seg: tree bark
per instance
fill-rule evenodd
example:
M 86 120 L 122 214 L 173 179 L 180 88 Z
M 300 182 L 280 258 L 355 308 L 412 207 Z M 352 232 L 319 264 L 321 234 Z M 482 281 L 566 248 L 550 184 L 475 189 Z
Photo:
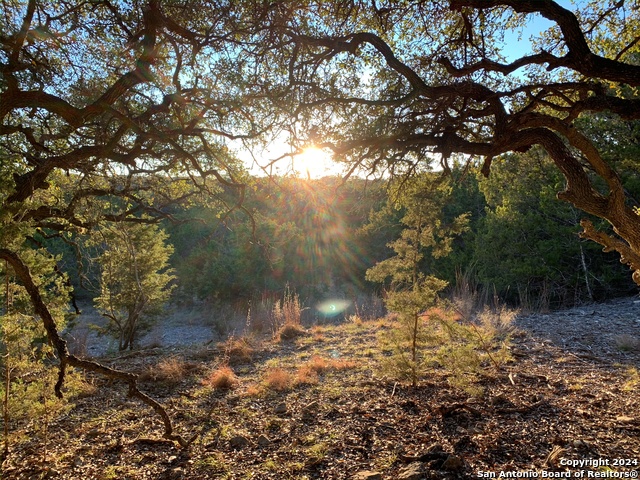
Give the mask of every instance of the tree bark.
M 43 300 L 39 290 L 34 282 L 29 268 L 15 252 L 2 248 L 0 252 L 0 258 L 9 263 L 29 295 L 36 314 L 42 319 L 49 341 L 53 346 L 60 360 L 58 380 L 55 386 L 56 397 L 63 398 L 62 390 L 67 366 L 73 367 L 100 374 L 112 379 L 122 381 L 128 385 L 128 392 L 129 396 L 136 398 L 151 407 L 162 420 L 164 427 L 164 437 L 178 443 L 181 447 L 186 448 L 195 440 L 196 436 L 186 439 L 175 433 L 171 420 L 165 408 L 158 402 L 139 390 L 137 384 L 138 376 L 128 372 L 110 368 L 93 361 L 81 359 L 69 353 L 66 342 L 59 334 L 53 317 Z

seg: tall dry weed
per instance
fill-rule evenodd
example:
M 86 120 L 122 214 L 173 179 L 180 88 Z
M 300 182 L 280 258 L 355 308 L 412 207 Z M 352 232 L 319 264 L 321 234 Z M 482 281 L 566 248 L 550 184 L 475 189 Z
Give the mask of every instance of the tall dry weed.
M 224 342 L 220 346 L 223 351 L 224 357 L 229 364 L 234 364 L 247 363 L 251 361 L 255 352 L 254 343 L 251 339 L 246 336 L 237 337 L 232 335 Z
M 512 335 L 515 331 L 514 321 L 519 312 L 503 305 L 496 309 L 491 309 L 486 307 L 479 313 L 477 315 L 478 324 L 482 326 L 484 330 L 491 334 L 495 339 L 505 339 Z
M 375 294 L 371 294 L 369 298 L 361 301 L 357 299 L 354 303 L 355 311 L 355 317 L 363 321 L 373 321 L 383 317 L 387 314 L 382 298 Z
M 303 308 L 299 299 L 299 295 L 291 291 L 290 287 L 286 285 L 283 299 L 275 302 L 272 313 L 272 331 L 273 337 L 282 340 L 289 340 L 295 338 L 304 332 L 301 324 Z

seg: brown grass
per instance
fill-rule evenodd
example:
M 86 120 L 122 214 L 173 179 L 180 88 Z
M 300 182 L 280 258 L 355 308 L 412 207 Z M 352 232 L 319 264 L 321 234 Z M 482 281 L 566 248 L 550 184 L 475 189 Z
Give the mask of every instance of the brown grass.
M 514 321 L 518 313 L 518 311 L 508 309 L 504 306 L 497 309 L 492 309 L 486 308 L 478 314 L 478 320 L 480 325 L 488 332 L 497 337 L 503 338 L 515 333 Z
M 358 363 L 344 359 L 333 359 L 330 363 L 330 368 L 335 371 L 339 371 L 356 368 Z
M 422 318 L 425 320 L 430 320 L 453 321 L 458 322 L 464 319 L 460 313 L 453 310 L 446 310 L 440 307 L 432 307 L 422 314 Z
M 148 366 L 144 372 L 139 376 L 142 381 L 151 381 L 169 384 L 175 384 L 180 382 L 193 367 L 193 366 L 180 357 L 170 357 L 160 361 L 155 365 Z
M 339 371 L 356 367 L 355 362 L 342 359 L 329 359 L 316 355 L 306 362 L 297 369 L 296 379 L 299 384 L 314 384 L 318 383 L 320 374 L 329 371 Z
M 228 390 L 234 388 L 238 382 L 238 380 L 230 366 L 224 365 L 211 372 L 209 376 L 201 383 L 207 385 L 219 390 Z
M 250 340 L 245 337 L 231 337 L 225 342 L 221 346 L 224 351 L 226 356 L 231 364 L 245 363 L 251 361 L 255 352 Z
M 249 397 L 256 397 L 260 396 L 263 392 L 262 388 L 260 386 L 253 384 L 254 385 L 249 385 L 246 389 L 244 393 L 244 396 Z
M 273 337 L 282 340 L 287 340 L 295 338 L 304 331 L 301 326 L 303 308 L 300 302 L 299 296 L 291 291 L 287 285 L 284 295 L 284 298 L 280 301 L 275 302 L 271 316 Z
M 79 379 L 75 385 L 74 385 L 77 390 L 74 394 L 76 398 L 80 398 L 91 397 L 95 395 L 99 390 L 97 386 L 90 381 L 86 379 Z
M 298 384 L 315 384 L 319 383 L 319 376 L 317 371 L 311 366 L 307 364 L 304 364 L 297 369 L 295 383 Z
M 311 333 L 312 337 L 315 342 L 324 342 L 326 339 L 324 335 L 324 333 L 325 329 L 318 325 L 316 325 L 311 328 Z
M 276 367 L 267 370 L 264 374 L 263 382 L 266 387 L 271 390 L 278 391 L 284 391 L 288 390 L 292 387 L 293 383 L 292 375 L 286 370 L 282 368 Z
M 331 361 L 315 354 L 306 364 L 309 368 L 319 374 L 328 369 Z
M 287 323 L 282 326 L 278 331 L 277 336 L 280 341 L 287 341 L 292 340 L 301 336 L 305 334 L 304 329 L 300 325 Z

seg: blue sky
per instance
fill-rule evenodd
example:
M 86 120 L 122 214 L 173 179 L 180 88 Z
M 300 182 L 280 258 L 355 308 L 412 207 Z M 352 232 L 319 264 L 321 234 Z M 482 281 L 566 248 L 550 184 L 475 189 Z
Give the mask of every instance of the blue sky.
M 537 37 L 542 32 L 551 27 L 553 23 L 545 18 L 538 14 L 529 14 L 527 17 L 528 22 L 522 31 L 521 39 L 518 39 L 519 35 L 519 31 L 506 32 L 505 37 L 504 54 L 510 62 L 533 52 L 530 40 L 532 36 Z M 556 0 L 559 5 L 567 9 L 575 12 L 578 5 L 574 4 L 571 0 Z M 575 2 L 579 5 L 580 1 Z

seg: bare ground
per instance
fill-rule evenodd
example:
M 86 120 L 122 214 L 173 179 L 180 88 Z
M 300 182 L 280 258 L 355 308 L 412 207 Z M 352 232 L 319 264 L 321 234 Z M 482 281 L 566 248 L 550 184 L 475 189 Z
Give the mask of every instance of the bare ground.
M 93 377 L 94 394 L 72 400 L 76 407 L 49 426 L 47 438 L 35 434 L 34 425 L 14 426 L 13 439 L 20 429 L 28 439 L 13 442 L 2 478 L 13 479 L 49 478 L 72 479 L 238 479 L 463 478 L 498 477 L 502 471 L 562 477 L 585 470 L 585 478 L 603 478 L 595 475 L 631 475 L 640 469 L 640 424 L 638 368 L 640 364 L 640 305 L 633 298 L 614 302 L 544 315 L 520 316 L 511 351 L 514 360 L 497 372 L 490 371 L 479 381 L 484 393 L 475 397 L 449 384 L 447 372 L 436 370 L 415 389 L 384 378 L 378 364 L 383 355 L 377 336 L 389 326 L 380 321 L 316 327 L 294 341 L 282 343 L 252 341 L 255 348 L 248 359 L 231 362 L 239 382 L 234 390 L 216 391 L 204 381 L 231 351 L 204 340 L 200 346 L 159 346 L 127 355 L 103 358 L 104 363 L 142 373 L 143 389 L 162 401 L 185 436 L 198 432 L 199 438 L 186 451 L 161 438 L 160 422 L 144 406 L 127 398 L 124 387 Z M 317 377 L 278 392 L 265 386 L 265 372 L 277 366 L 294 376 L 315 358 L 344 362 L 350 368 L 322 370 Z M 568 468 L 566 462 L 591 461 L 587 466 Z M 610 471 L 594 465 L 594 461 L 609 462 Z M 615 459 L 629 459 L 628 465 L 613 465 Z M 175 332 L 165 332 L 166 338 L 180 338 Z

